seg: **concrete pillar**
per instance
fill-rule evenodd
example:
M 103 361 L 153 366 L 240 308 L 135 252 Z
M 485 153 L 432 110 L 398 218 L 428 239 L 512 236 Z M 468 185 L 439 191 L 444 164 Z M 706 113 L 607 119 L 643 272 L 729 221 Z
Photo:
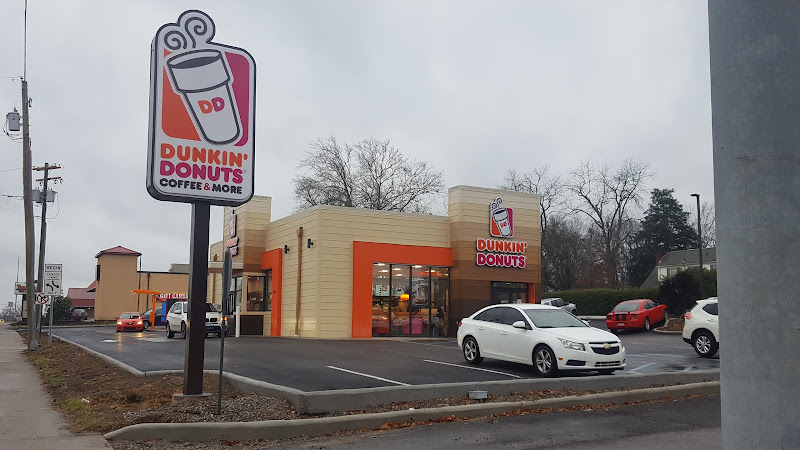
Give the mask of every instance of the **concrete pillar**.
M 796 448 L 800 443 L 800 299 L 797 288 L 800 248 L 800 3 L 796 0 L 773 0 L 766 2 L 738 0 L 709 0 L 709 19 L 718 271 L 723 449 Z

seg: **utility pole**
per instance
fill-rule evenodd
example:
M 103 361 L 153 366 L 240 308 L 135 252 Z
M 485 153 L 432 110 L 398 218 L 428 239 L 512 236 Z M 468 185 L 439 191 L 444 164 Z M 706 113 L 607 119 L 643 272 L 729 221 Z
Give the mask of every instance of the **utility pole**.
M 44 276 L 46 237 L 46 220 L 48 185 L 48 180 L 61 181 L 60 177 L 49 178 L 49 171 L 62 168 L 57 165 L 50 165 L 46 162 L 44 167 L 37 167 L 32 169 L 38 171 L 44 171 L 44 178 L 35 181 L 43 182 L 43 188 L 41 192 L 39 201 L 42 205 L 39 254 L 38 265 L 38 283 L 37 292 L 44 292 Z M 52 319 L 53 299 L 51 298 L 50 310 L 49 314 Z M 41 315 L 40 311 L 37 316 L 41 322 Z M 41 336 L 41 325 L 37 327 Z M 36 307 L 41 309 L 41 306 Z
M 34 229 L 32 197 L 32 167 L 29 130 L 29 101 L 27 80 L 22 79 L 23 157 L 23 196 L 25 223 L 26 257 L 26 291 L 27 313 L 28 350 L 37 350 L 39 346 L 36 337 L 35 329 L 37 320 L 34 316 L 35 295 L 34 290 Z

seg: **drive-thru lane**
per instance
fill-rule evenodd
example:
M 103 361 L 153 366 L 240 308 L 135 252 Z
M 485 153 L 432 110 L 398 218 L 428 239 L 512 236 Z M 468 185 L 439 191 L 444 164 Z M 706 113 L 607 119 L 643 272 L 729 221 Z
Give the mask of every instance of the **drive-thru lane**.
M 307 392 L 328 390 L 444 383 L 492 381 L 537 377 L 532 367 L 487 359 L 478 367 L 467 365 L 454 339 L 391 339 L 333 340 L 258 337 L 226 338 L 224 368 L 226 372 Z M 162 370 L 183 370 L 186 340 L 167 339 L 161 330 L 137 333 L 116 333 L 113 327 L 54 328 L 53 334 L 108 356 L 143 372 Z M 632 332 L 619 334 L 627 350 L 627 370 L 615 373 L 619 376 L 638 373 L 673 372 L 719 368 L 719 359 L 708 360 L 697 357 L 691 347 L 683 342 L 680 335 Z M 205 342 L 205 369 L 218 370 L 220 339 L 208 338 Z M 596 376 L 593 371 L 571 376 Z

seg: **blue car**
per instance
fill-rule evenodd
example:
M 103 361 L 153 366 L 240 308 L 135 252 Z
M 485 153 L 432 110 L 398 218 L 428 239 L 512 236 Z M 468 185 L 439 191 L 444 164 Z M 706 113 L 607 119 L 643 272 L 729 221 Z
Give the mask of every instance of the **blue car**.
M 150 323 L 151 317 L 151 313 L 152 309 L 150 309 L 145 312 L 140 314 L 143 320 L 144 326 L 144 330 L 149 330 L 153 324 Z M 164 318 L 161 311 L 157 309 L 155 317 L 155 326 L 163 325 L 165 323 Z

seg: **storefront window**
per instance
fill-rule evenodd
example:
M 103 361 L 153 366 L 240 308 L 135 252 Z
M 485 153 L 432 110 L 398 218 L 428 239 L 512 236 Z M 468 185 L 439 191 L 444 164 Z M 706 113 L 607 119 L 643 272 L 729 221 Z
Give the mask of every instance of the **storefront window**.
M 449 313 L 449 267 L 433 267 L 431 270 L 431 280 L 433 295 L 433 299 L 431 308 L 432 314 L 432 322 L 433 326 L 431 336 L 448 336 L 449 328 L 448 323 Z
M 265 284 L 264 289 L 266 300 L 266 310 L 271 311 L 273 291 L 272 286 L 272 270 L 267 270 L 264 279 Z
M 491 304 L 528 303 L 528 283 L 506 282 L 491 282 Z
M 383 263 L 375 263 L 373 266 L 373 286 L 372 309 L 372 332 L 373 336 L 385 336 L 389 335 L 389 322 L 390 308 L 389 299 L 390 265 Z
M 234 309 L 237 307 L 241 307 L 242 299 L 242 277 L 233 277 L 232 280 L 232 290 L 235 293 L 234 298 Z
M 414 265 L 375 263 L 373 267 L 372 332 L 373 336 L 447 336 L 447 316 L 449 293 L 449 268 Z
M 265 277 L 257 276 L 247 276 L 247 300 L 246 311 L 266 311 L 266 303 L 264 297 L 264 281 Z

